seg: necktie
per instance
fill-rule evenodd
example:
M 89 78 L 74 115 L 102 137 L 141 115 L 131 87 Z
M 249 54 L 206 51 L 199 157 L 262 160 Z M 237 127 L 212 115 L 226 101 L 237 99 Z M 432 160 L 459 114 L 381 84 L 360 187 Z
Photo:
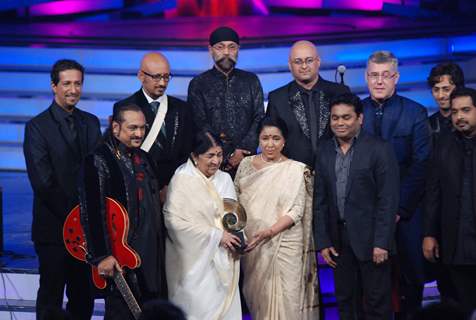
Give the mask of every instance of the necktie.
M 384 106 L 380 105 L 375 109 L 375 135 L 381 137 L 382 137 L 382 127 L 383 111 L 383 107 Z
M 71 114 L 66 117 L 66 121 L 72 137 L 74 141 L 75 140 L 77 139 L 77 132 L 75 123 L 74 118 L 72 114 Z
M 154 114 L 157 115 L 158 110 L 160 106 L 160 102 L 156 101 L 154 101 L 150 103 L 150 105 L 151 109 Z M 166 123 L 164 123 L 161 128 L 160 133 L 161 134 L 165 137 L 166 137 L 165 124 Z
M 154 101 L 150 103 L 150 105 L 151 109 L 154 114 L 157 114 L 158 108 L 159 110 L 160 102 L 156 101 Z

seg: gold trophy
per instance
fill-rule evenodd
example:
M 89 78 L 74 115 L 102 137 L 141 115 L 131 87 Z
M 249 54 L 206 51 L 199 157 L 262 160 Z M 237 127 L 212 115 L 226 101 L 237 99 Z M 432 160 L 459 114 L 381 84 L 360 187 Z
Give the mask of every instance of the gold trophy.
M 227 231 L 240 238 L 240 246 L 235 246 L 236 251 L 239 253 L 243 253 L 247 245 L 245 241 L 244 231 L 243 230 L 246 225 L 247 219 L 246 213 L 244 209 L 239 202 L 233 199 L 224 198 L 224 214 L 222 219 L 222 223 L 226 231 Z

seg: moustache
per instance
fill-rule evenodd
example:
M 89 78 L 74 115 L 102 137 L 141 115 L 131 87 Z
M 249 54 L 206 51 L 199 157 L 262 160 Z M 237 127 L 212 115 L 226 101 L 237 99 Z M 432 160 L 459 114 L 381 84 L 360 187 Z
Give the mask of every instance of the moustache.
M 234 64 L 232 65 L 236 64 L 236 60 L 234 58 L 230 57 L 223 57 L 217 61 L 218 63 L 227 62 Z

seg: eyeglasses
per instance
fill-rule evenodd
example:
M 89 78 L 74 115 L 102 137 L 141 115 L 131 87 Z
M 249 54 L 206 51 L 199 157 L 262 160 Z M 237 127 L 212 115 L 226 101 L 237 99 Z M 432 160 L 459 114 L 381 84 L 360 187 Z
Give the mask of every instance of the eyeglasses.
M 381 74 L 375 72 L 369 73 L 367 73 L 367 78 L 373 82 L 377 82 L 380 77 L 383 81 L 388 81 L 396 77 L 397 73 L 398 72 L 391 73 L 386 71 Z
M 212 48 L 220 52 L 225 50 L 226 49 L 233 52 L 238 50 L 239 49 L 239 45 L 233 43 L 228 45 L 226 45 L 222 43 L 220 43 L 213 45 Z
M 303 64 L 309 65 L 313 63 L 319 59 L 318 57 L 308 57 L 304 59 L 297 58 L 293 60 L 292 61 L 293 64 L 300 66 L 305 65 Z
M 151 74 L 143 70 L 141 70 L 142 72 L 143 73 L 148 76 L 152 79 L 159 82 L 162 80 L 165 82 L 169 82 L 172 77 L 172 74 L 168 73 L 164 74 Z

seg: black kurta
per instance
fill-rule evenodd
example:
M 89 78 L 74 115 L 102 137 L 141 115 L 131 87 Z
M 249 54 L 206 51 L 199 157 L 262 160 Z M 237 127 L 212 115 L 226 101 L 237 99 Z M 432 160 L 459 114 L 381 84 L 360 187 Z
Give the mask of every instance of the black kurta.
M 245 149 L 255 154 L 258 144 L 258 135 L 257 131 L 259 123 L 264 116 L 263 90 L 258 78 L 255 74 L 238 69 L 234 69 L 228 76 L 214 68 L 195 77 L 190 83 L 188 90 L 188 101 L 193 108 L 196 128 L 200 130 L 206 129 L 223 138 L 226 142 L 224 147 L 225 157 L 229 155 L 236 149 Z

